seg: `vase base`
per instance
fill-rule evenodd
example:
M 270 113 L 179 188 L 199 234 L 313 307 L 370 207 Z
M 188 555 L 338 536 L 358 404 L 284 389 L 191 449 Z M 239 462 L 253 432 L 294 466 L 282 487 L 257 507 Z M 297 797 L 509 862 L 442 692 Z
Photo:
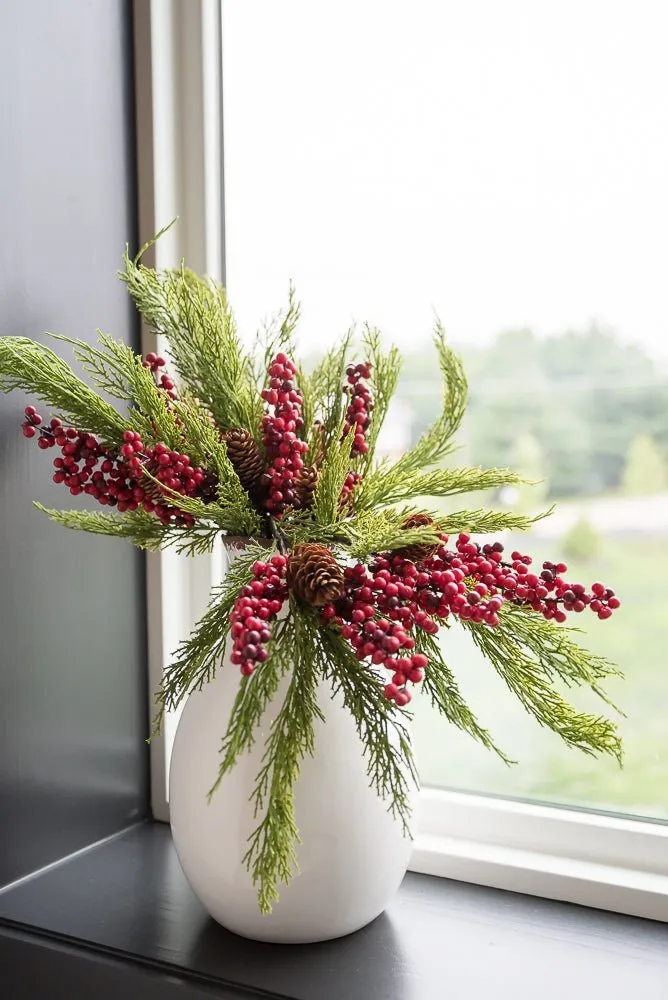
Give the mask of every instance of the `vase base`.
M 279 927 L 273 929 L 269 926 L 272 922 L 271 914 L 259 919 L 268 923 L 265 929 L 260 921 L 255 927 L 232 926 L 229 922 L 219 919 L 210 914 L 212 920 L 226 931 L 246 940 L 269 944 L 284 945 L 304 945 L 321 943 L 349 936 L 358 932 L 368 926 L 380 917 L 385 912 L 384 908 L 372 916 L 351 926 L 323 928 L 319 931 L 303 929 Z

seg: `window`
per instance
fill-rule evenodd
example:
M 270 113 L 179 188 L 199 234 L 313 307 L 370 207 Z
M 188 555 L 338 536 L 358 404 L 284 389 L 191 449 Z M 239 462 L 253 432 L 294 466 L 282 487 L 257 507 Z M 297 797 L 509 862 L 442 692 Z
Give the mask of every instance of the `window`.
M 472 464 L 514 465 L 542 484 L 495 498 L 537 512 L 557 501 L 558 511 L 526 537 L 508 540 L 540 558 L 565 555 L 576 579 L 613 581 L 625 606 L 612 622 L 583 621 L 590 645 L 619 661 L 628 677 L 610 690 L 629 715 L 622 723 L 627 752 L 626 767 L 576 756 L 534 725 L 455 628 L 445 639 L 449 656 L 482 720 L 521 764 L 511 769 L 419 706 L 415 733 L 423 778 L 428 785 L 462 788 L 668 819 L 668 772 L 664 702 L 667 586 L 661 553 L 668 547 L 668 334 L 663 277 L 668 206 L 668 73 L 659 47 L 668 19 L 663 4 L 480 2 L 466 4 L 338 4 L 325 15 L 320 4 L 259 5 L 223 4 L 227 283 L 242 329 L 250 329 L 282 300 L 291 276 L 304 303 L 302 345 L 315 354 L 354 319 L 374 322 L 408 352 L 398 405 L 384 441 L 388 449 L 402 449 L 423 429 L 438 406 L 440 388 L 428 342 L 434 308 L 467 358 L 472 400 L 461 443 Z
M 428 337 L 436 311 L 467 360 L 472 400 L 460 441 L 468 462 L 516 466 L 541 485 L 493 498 L 534 513 L 558 502 L 557 513 L 520 539 L 508 539 L 541 559 L 565 555 L 574 576 L 615 585 L 625 607 L 611 623 L 584 622 L 591 647 L 617 659 L 627 676 L 609 691 L 628 713 L 621 723 L 627 753 L 625 769 L 564 750 L 555 736 L 538 730 L 453 628 L 446 651 L 478 716 L 519 764 L 511 770 L 418 704 L 414 728 L 423 784 L 416 868 L 667 919 L 668 765 L 664 718 L 668 588 L 661 559 L 668 547 L 668 325 L 665 308 L 663 235 L 668 227 L 668 73 L 662 51 L 668 14 L 660 1 L 588 0 L 535 4 L 527 0 L 409 3 L 238 3 L 222 0 L 226 284 L 242 331 L 249 335 L 284 302 L 291 278 L 303 303 L 302 350 L 315 356 L 354 321 L 371 320 L 406 353 L 405 372 L 383 441 L 388 452 L 405 449 L 435 413 L 438 395 Z

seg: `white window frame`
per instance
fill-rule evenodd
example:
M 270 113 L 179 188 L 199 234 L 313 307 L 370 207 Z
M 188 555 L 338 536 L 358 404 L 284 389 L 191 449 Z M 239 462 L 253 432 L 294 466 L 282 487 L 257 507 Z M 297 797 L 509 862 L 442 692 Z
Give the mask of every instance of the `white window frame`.
M 185 258 L 193 269 L 224 281 L 224 231 L 222 185 L 222 111 L 220 3 L 214 0 L 136 0 L 133 6 L 138 192 L 138 235 L 140 245 L 178 216 L 179 222 L 144 256 L 145 263 L 160 267 L 173 267 Z M 150 719 L 153 715 L 153 697 L 172 652 L 204 611 L 212 584 L 222 577 L 223 559 L 221 546 L 211 556 L 187 559 L 170 551 L 147 555 L 147 624 Z M 167 716 L 163 735 L 151 740 L 151 807 L 155 820 L 169 821 L 167 747 L 171 745 L 177 717 Z M 161 349 L 150 330 L 142 328 L 142 351 Z
M 426 788 L 421 791 L 414 821 L 415 844 L 410 866 L 413 871 L 501 888 L 668 922 L 668 824 L 463 792 Z M 224 211 L 222 157 L 222 47 L 220 0 L 135 0 L 135 77 L 137 114 L 140 242 L 144 241 L 178 214 L 183 221 L 162 239 L 149 260 L 160 267 L 174 265 L 185 256 L 191 266 L 224 280 Z M 149 676 L 151 692 L 156 691 L 168 656 L 205 608 L 211 585 L 223 575 L 223 554 L 219 549 L 213 556 L 187 560 L 168 552 L 147 557 Z M 169 719 L 164 736 L 151 744 L 152 811 L 155 819 L 168 821 L 166 748 L 176 721 Z M 142 339 L 144 351 L 155 347 L 155 338 L 145 330 Z

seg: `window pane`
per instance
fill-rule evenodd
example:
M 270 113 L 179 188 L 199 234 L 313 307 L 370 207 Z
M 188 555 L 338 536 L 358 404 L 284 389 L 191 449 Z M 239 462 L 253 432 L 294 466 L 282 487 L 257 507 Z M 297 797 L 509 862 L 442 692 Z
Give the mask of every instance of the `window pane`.
M 515 465 L 542 485 L 493 499 L 531 512 L 558 501 L 558 512 L 528 535 L 507 542 L 541 559 L 566 557 L 573 579 L 608 582 L 622 598 L 624 608 L 608 622 L 582 621 L 590 647 L 617 659 L 628 678 L 610 685 L 611 698 L 625 707 L 626 768 L 565 751 L 556 737 L 536 727 L 455 627 L 443 639 L 445 651 L 480 719 L 519 765 L 507 768 L 418 703 L 415 739 L 423 782 L 660 817 L 668 816 L 666 726 L 668 585 L 662 559 L 668 557 L 668 329 L 665 234 L 668 230 L 668 66 L 664 57 L 668 10 L 661 0 L 549 2 L 474 0 L 470 3 L 267 3 L 224 3 L 225 166 L 228 286 L 241 329 L 250 333 L 284 302 L 291 277 L 303 302 L 302 349 L 315 356 L 355 320 L 375 323 L 406 352 L 405 372 L 384 443 L 388 451 L 402 451 L 436 414 L 440 396 L 428 340 L 435 310 L 467 358 L 472 400 L 461 438 L 464 460 L 485 465 Z M 591 709 L 597 700 L 575 694 L 577 705 Z

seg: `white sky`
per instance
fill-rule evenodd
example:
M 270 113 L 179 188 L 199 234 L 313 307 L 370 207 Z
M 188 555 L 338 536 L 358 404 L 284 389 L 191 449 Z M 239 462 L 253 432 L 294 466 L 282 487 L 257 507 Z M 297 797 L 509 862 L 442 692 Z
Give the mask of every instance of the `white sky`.
M 249 332 L 284 303 L 290 276 L 303 303 L 302 342 L 305 349 L 329 341 L 354 319 L 371 321 L 406 348 L 428 338 L 435 309 L 456 341 L 482 342 L 507 326 L 530 325 L 544 334 L 598 320 L 662 358 L 668 358 L 668 306 L 666 290 L 668 206 L 668 0 L 284 0 L 223 0 L 227 285 L 241 328 Z

